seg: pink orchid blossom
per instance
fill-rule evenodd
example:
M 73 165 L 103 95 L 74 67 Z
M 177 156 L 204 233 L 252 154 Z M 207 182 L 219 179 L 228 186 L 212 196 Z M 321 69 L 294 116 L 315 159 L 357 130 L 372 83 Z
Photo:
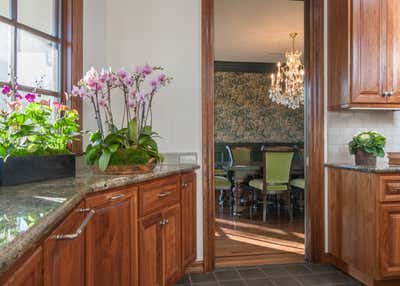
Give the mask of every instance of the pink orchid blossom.
M 131 87 L 135 84 L 134 83 L 133 79 L 129 76 L 127 77 L 123 80 L 123 83 L 127 86 Z
M 97 71 L 92 67 L 86 74 L 84 78 L 84 81 L 89 88 L 93 90 L 96 89 L 97 84 L 99 81 L 99 76 Z
M 165 85 L 167 82 L 167 77 L 166 75 L 162 73 L 163 74 L 160 74 L 157 78 L 158 81 L 160 85 L 165 86 Z
M 119 70 L 117 74 L 120 79 L 123 80 L 127 77 L 129 76 L 128 72 L 126 72 L 124 68 L 123 68 Z
M 20 93 L 18 92 L 15 93 L 15 98 L 18 100 L 22 100 L 22 97 Z
M 100 98 L 99 103 L 100 106 L 102 107 L 106 106 L 107 102 L 105 98 L 101 97 L 103 98 Z
M 32 93 L 29 93 L 25 95 L 25 100 L 30 103 L 34 102 L 36 98 L 36 95 Z
M 128 106 L 131 108 L 136 108 L 137 106 L 137 101 L 136 97 L 130 96 L 128 98 Z
M 153 69 L 150 65 L 146 64 L 143 68 L 143 74 L 148 75 L 150 75 L 153 71 Z
M 4 85 L 2 89 L 2 94 L 4 95 L 8 95 L 11 91 L 11 87 L 7 85 Z

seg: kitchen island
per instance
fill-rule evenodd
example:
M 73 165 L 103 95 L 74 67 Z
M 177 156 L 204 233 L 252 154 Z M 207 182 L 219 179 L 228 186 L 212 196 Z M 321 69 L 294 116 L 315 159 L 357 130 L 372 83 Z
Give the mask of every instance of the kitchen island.
M 108 277 L 120 285 L 151 285 L 152 281 L 165 285 L 173 284 L 184 273 L 184 267 L 195 260 L 196 220 L 196 181 L 194 172 L 199 166 L 190 164 L 171 165 L 161 164 L 150 173 L 130 176 L 112 176 L 95 174 L 86 167 L 78 168 L 76 177 L 9 187 L 0 187 L 0 285 L 24 285 L 21 277 L 25 275 L 32 285 L 67 285 L 71 282 L 75 285 L 107 285 L 107 279 L 103 279 L 102 271 L 106 274 L 104 267 L 116 267 Z M 156 243 L 154 258 L 150 253 L 140 251 L 153 249 L 152 243 Z M 150 283 L 141 283 L 138 279 L 144 279 Z M 139 268 L 139 261 L 143 264 L 143 268 Z M 63 275 L 55 274 L 58 269 Z M 183 238 L 182 231 L 186 232 Z
M 328 172 L 328 254 L 331 262 L 344 271 L 355 277 L 367 285 L 400 285 L 400 166 L 390 166 L 379 168 L 373 167 L 333 164 L 327 164 Z

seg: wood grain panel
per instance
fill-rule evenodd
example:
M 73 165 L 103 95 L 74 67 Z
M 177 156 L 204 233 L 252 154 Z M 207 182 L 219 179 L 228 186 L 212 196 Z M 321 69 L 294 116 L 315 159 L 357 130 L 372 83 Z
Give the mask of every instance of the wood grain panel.
M 182 264 L 181 243 L 181 212 L 180 205 L 176 205 L 164 211 L 162 215 L 166 222 L 162 230 L 163 254 L 163 265 L 164 277 L 165 285 L 173 286 L 178 281 L 180 277 L 183 272 Z
M 44 242 L 43 250 L 44 256 L 44 286 L 51 286 L 55 285 L 60 286 L 68 286 L 72 285 L 76 286 L 85 285 L 85 263 L 84 240 L 85 234 L 84 232 L 76 238 L 71 240 L 57 240 L 54 236 L 75 233 L 87 214 L 78 210 L 84 208 L 84 203 L 80 203 L 63 221 L 49 236 Z
M 182 256 L 183 266 L 185 267 L 189 265 L 194 262 L 196 258 L 197 244 L 197 217 L 196 213 L 197 203 L 196 173 L 182 174 L 181 206 L 182 214 Z
M 135 244 L 137 232 L 135 225 L 137 217 L 137 193 L 135 188 L 130 188 L 116 192 L 111 192 L 86 199 L 86 207 L 94 209 L 96 213 L 86 228 L 86 285 L 135 285 L 136 277 L 134 277 L 135 273 L 135 266 L 137 255 L 135 252 Z
M 162 230 L 160 222 L 163 220 L 161 212 L 140 219 L 139 226 L 139 242 L 140 246 L 139 253 L 139 272 L 140 286 L 163 286 L 162 253 Z
M 5 283 L 4 286 L 43 286 L 43 277 L 42 266 L 43 258 L 42 247 L 40 247 L 34 251 L 32 255 L 24 261 L 24 263 L 15 270 Z
M 400 204 L 386 204 L 380 206 L 380 224 L 378 232 L 380 234 L 379 239 L 379 246 L 381 266 L 381 273 L 383 277 L 387 277 L 400 276 Z
M 397 175 L 389 175 L 385 176 L 380 176 L 379 179 L 379 200 L 382 202 L 400 202 L 400 177 Z
M 170 206 L 180 201 L 180 180 L 179 176 L 173 176 L 166 178 L 160 179 L 148 182 L 140 185 L 139 204 L 140 216 L 144 216 L 160 210 L 162 208 Z

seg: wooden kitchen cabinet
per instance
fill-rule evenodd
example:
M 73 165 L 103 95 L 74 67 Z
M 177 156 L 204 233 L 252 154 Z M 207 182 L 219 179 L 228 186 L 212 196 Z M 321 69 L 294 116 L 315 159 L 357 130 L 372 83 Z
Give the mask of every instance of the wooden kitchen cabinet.
M 185 267 L 189 265 L 196 260 L 196 242 L 197 238 L 196 231 L 196 217 L 197 200 L 196 198 L 197 194 L 196 181 L 196 173 L 188 173 L 181 176 L 181 180 L 182 184 L 181 185 L 182 190 L 181 195 L 182 224 L 182 254 L 183 266 Z
M 90 286 L 129 285 L 137 285 L 137 264 L 136 259 L 138 254 L 137 249 L 137 187 L 128 187 L 101 194 L 97 194 L 86 199 L 86 208 L 94 209 L 95 214 L 86 229 L 86 285 Z
M 328 103 L 329 109 L 387 108 L 392 109 L 400 108 L 400 57 L 400 20 L 398 16 L 400 12 L 400 4 L 398 0 L 337 0 L 328 2 Z
M 43 274 L 42 269 L 43 263 L 42 265 L 43 258 L 42 247 L 38 247 L 28 258 L 27 257 L 19 267 L 12 271 L 11 276 L 1 285 L 8 286 L 43 286 Z M 2 283 L 1 280 L 0 278 L 0 283 Z
M 43 250 L 44 278 L 44 286 L 51 286 L 55 285 L 60 286 L 67 286 L 74 285 L 76 286 L 85 285 L 85 259 L 84 242 L 85 235 L 84 231 L 85 227 L 94 214 L 90 209 L 85 209 L 83 202 L 74 209 L 52 233 L 48 237 L 44 242 Z

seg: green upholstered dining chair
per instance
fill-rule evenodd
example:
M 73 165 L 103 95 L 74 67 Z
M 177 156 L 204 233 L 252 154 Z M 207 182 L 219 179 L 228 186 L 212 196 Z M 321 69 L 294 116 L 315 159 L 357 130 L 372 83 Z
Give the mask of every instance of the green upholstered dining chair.
M 303 178 L 295 178 L 297 179 L 293 179 L 290 181 L 290 185 L 293 187 L 297 188 L 302 189 L 304 190 L 305 186 L 305 179 Z
M 278 209 L 280 206 L 279 200 L 281 194 L 286 194 L 288 199 L 288 209 L 290 220 L 293 219 L 290 184 L 290 173 L 294 152 L 282 152 L 278 151 L 274 152 L 270 151 L 264 151 L 263 154 L 264 169 L 263 174 L 263 179 L 254 179 L 249 182 L 249 186 L 255 189 L 260 190 L 263 196 L 263 222 L 266 222 L 267 212 L 267 196 L 272 195 L 276 195 L 278 200 Z
M 252 149 L 249 147 L 232 147 L 230 148 L 232 155 L 233 163 L 237 165 L 246 165 L 251 163 L 251 155 Z
M 230 180 L 226 177 L 222 176 L 214 176 L 214 186 L 216 191 L 219 191 L 218 205 L 223 206 L 224 202 L 224 196 L 226 191 L 232 192 L 232 184 Z

